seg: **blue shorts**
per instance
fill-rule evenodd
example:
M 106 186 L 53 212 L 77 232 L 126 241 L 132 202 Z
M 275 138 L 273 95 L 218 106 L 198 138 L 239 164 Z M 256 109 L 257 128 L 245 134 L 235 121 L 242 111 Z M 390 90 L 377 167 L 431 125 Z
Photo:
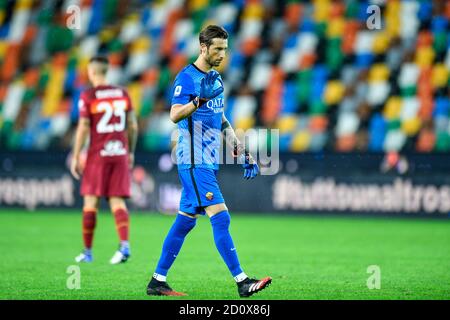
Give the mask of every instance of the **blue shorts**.
M 178 170 L 180 181 L 182 185 L 182 191 L 179 210 L 185 213 L 192 214 L 205 214 L 204 208 L 211 205 L 222 203 L 224 203 L 224 199 L 220 190 L 216 176 L 218 171 L 217 170 L 201 168 L 192 168 L 188 169 Z

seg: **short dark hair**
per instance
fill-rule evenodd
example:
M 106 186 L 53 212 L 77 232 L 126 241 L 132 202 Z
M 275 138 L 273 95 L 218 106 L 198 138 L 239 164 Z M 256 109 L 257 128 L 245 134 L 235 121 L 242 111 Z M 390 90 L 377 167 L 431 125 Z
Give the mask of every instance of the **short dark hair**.
M 212 39 L 216 38 L 227 39 L 228 39 L 228 33 L 223 27 L 215 25 L 209 25 L 201 31 L 199 35 L 199 40 L 200 44 L 201 44 L 205 43 L 208 48 L 212 43 Z
M 97 56 L 92 57 L 89 61 L 89 63 L 91 63 L 95 62 L 104 64 L 108 65 L 109 63 L 108 58 L 104 56 L 97 55 Z
M 96 71 L 97 72 L 105 76 L 108 70 L 109 64 L 108 57 L 98 55 L 93 57 L 89 60 L 89 63 L 95 63 L 97 64 Z

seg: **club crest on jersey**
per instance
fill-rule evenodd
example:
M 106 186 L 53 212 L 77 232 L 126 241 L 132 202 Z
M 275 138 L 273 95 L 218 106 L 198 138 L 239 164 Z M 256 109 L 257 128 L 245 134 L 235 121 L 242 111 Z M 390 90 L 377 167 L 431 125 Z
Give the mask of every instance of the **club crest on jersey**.
M 205 195 L 208 200 L 212 200 L 213 198 L 213 193 L 211 192 L 207 192 L 206 195 Z
M 208 108 L 215 112 L 213 113 L 218 113 L 223 112 L 224 103 L 224 99 L 222 98 L 214 98 L 216 99 L 209 100 L 206 104 L 207 108 Z

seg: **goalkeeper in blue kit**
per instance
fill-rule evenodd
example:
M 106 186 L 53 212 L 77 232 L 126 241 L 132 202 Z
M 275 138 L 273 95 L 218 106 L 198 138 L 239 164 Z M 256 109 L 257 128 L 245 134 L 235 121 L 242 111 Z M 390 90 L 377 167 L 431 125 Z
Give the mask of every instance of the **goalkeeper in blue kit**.
M 248 297 L 268 286 L 273 280 L 269 277 L 258 279 L 251 279 L 245 274 L 239 262 L 235 246 L 229 231 L 230 215 L 219 187 L 216 175 L 219 167 L 219 153 L 222 134 L 226 137 L 226 143 L 232 147 L 234 156 L 241 158 L 244 169 L 244 178 L 253 179 L 259 172 L 258 165 L 237 138 L 223 112 L 224 105 L 223 84 L 221 77 L 213 68 L 219 66 L 225 57 L 228 44 L 228 33 L 220 26 L 210 25 L 201 31 L 199 36 L 200 54 L 195 62 L 185 67 L 176 77 L 173 86 L 170 119 L 178 125 L 177 161 L 179 177 L 183 187 L 178 214 L 164 241 L 162 252 L 155 271 L 147 287 L 147 295 L 181 296 L 186 294 L 172 290 L 166 279 L 169 270 L 176 258 L 188 233 L 195 227 L 197 216 L 206 214 L 210 218 L 216 247 L 237 284 L 240 297 Z

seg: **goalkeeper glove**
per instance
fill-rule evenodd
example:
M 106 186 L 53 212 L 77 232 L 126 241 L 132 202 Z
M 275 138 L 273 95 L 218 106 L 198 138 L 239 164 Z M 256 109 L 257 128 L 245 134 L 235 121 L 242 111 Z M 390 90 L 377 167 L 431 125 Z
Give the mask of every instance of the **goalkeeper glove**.
M 224 91 L 223 84 L 222 80 L 217 77 L 219 77 L 219 73 L 217 71 L 213 70 L 209 72 L 208 72 L 205 77 L 201 80 L 200 89 L 200 94 L 199 98 L 200 102 L 200 105 L 214 98 L 220 94 Z M 220 80 L 219 81 L 221 85 L 216 89 L 214 89 L 214 87 L 216 80 Z
M 253 158 L 248 151 L 244 150 L 246 151 L 242 152 L 239 156 L 242 163 L 242 165 L 244 169 L 244 173 L 243 177 L 247 180 L 255 178 L 258 175 L 259 171 L 259 167 L 256 162 Z

